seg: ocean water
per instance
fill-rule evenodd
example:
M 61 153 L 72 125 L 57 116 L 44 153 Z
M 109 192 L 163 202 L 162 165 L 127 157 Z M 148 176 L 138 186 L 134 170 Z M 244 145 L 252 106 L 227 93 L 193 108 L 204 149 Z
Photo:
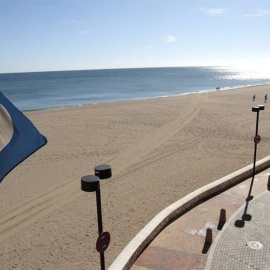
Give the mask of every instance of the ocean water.
M 173 67 L 171 68 L 142 68 L 95 70 L 70 71 L 19 73 L 0 74 L 0 91 L 4 94 L 21 110 L 35 110 L 73 106 L 128 100 L 144 99 L 187 94 L 196 92 L 207 91 L 215 91 L 217 86 L 222 90 L 252 85 L 264 84 L 270 82 L 270 74 L 250 71 L 243 71 L 231 68 L 219 67 Z

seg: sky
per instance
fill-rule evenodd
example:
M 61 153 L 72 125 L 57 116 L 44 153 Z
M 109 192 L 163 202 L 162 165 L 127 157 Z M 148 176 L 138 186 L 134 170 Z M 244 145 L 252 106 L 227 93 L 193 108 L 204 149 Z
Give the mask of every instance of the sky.
M 264 0 L 95 0 L 0 0 L 0 73 L 71 70 L 147 67 L 204 66 L 239 66 L 270 70 L 270 0 Z

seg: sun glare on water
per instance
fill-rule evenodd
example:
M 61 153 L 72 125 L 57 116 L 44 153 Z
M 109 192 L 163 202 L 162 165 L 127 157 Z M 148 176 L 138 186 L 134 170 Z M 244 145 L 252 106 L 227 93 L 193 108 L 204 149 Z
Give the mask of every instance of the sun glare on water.
M 268 80 L 268 78 L 270 83 L 270 67 L 259 67 L 249 66 L 251 67 L 245 66 L 235 66 L 231 67 L 223 67 L 219 68 L 221 72 L 222 71 L 226 71 L 230 74 L 225 75 L 227 79 L 246 80 L 256 80 L 261 79 Z

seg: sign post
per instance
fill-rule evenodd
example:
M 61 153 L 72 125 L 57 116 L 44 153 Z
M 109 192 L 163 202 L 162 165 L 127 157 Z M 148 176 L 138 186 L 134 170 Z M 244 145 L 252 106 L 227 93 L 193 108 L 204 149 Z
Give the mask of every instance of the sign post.
M 96 247 L 97 250 L 100 254 L 100 260 L 101 270 L 105 270 L 105 261 L 104 252 L 107 248 L 110 242 L 110 234 L 107 232 L 103 232 L 102 215 L 101 204 L 100 183 L 100 179 L 107 179 L 111 177 L 112 175 L 111 170 L 111 166 L 109 165 L 100 165 L 96 167 L 95 168 L 95 175 L 87 175 L 82 177 L 81 180 L 81 189 L 86 192 L 96 192 L 97 215 L 98 221 L 98 232 L 99 236 L 97 240 Z
M 256 124 L 256 128 L 254 140 L 254 152 L 253 169 L 252 179 L 251 183 L 250 188 L 247 199 L 249 201 L 253 199 L 253 196 L 251 196 L 251 193 L 254 181 L 255 176 L 256 164 L 257 145 L 260 141 L 260 135 L 258 135 L 259 116 L 259 112 L 265 108 L 265 105 L 259 105 L 257 106 L 253 106 L 252 108 L 252 112 L 256 112 L 257 113 Z

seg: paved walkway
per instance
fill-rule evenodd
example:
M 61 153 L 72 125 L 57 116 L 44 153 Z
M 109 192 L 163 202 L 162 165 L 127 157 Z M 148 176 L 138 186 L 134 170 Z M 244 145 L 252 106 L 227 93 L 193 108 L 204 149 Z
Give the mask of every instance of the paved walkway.
M 148 270 L 152 269 L 165 270 L 183 270 L 204 269 L 219 270 L 226 269 L 230 270 L 237 269 L 270 269 L 270 193 L 267 189 L 268 180 L 270 173 L 270 168 L 255 176 L 252 192 L 254 199 L 246 203 L 246 199 L 250 187 L 251 179 L 249 179 L 199 205 L 166 227 L 152 242 L 143 252 L 132 267 L 131 270 Z M 219 218 L 221 209 L 226 209 L 226 215 L 227 221 L 221 230 L 218 227 Z M 205 245 L 205 237 L 207 228 L 211 228 L 213 235 L 213 242 L 211 246 Z

